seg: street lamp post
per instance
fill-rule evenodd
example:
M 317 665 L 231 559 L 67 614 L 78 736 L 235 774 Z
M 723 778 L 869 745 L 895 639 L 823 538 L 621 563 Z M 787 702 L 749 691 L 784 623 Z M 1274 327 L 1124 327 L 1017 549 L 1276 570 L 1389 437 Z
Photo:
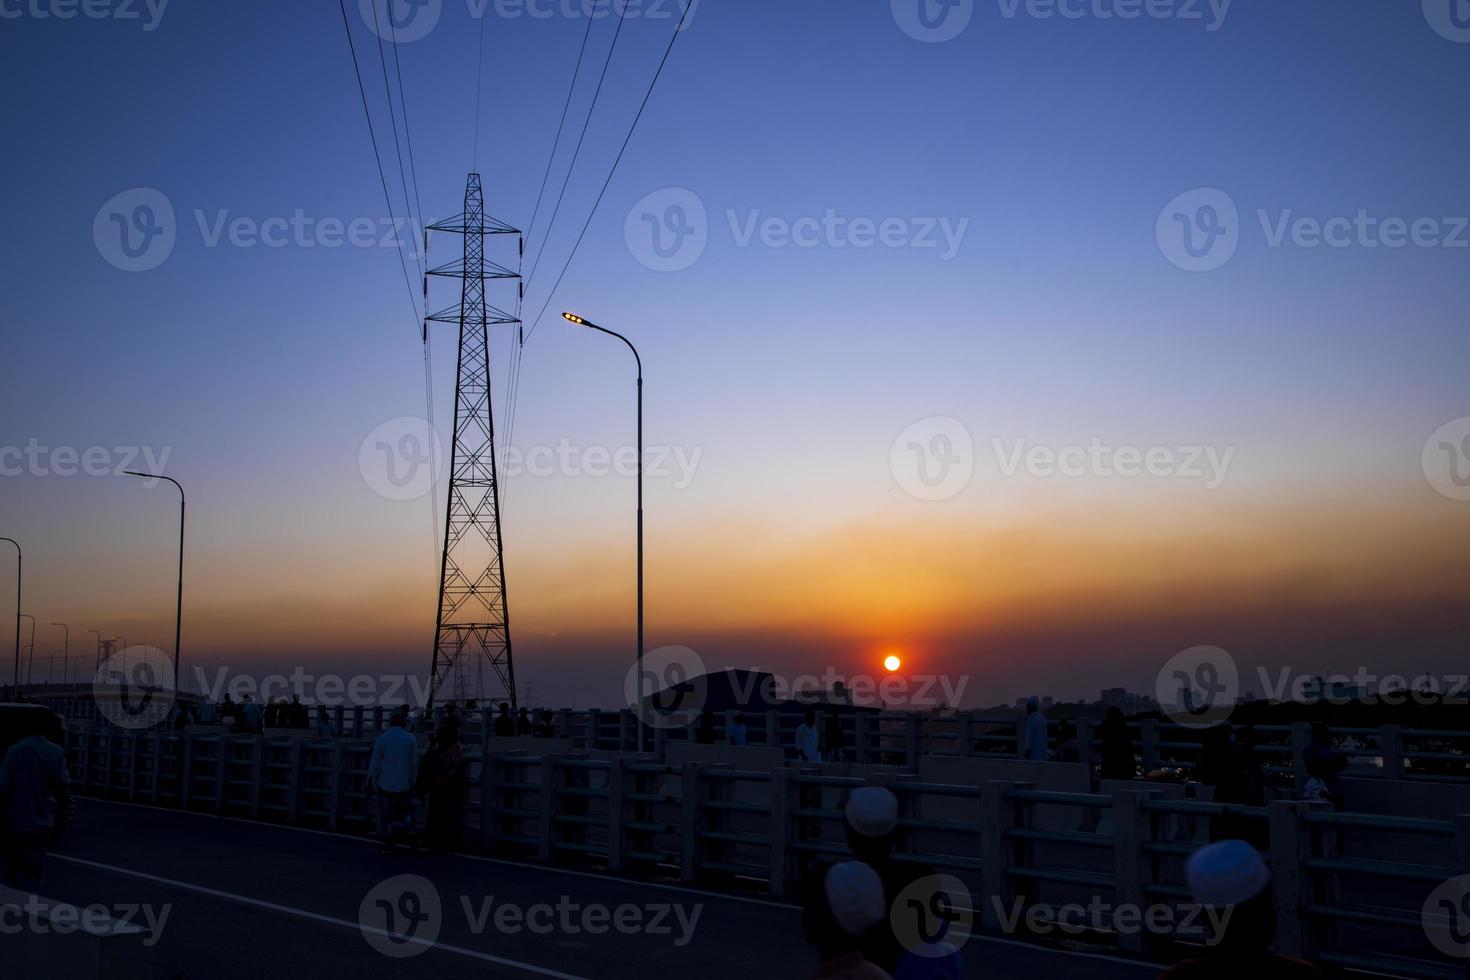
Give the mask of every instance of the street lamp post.
M 22 553 L 20 545 L 14 539 L 6 537 L 0 537 L 0 541 L 5 541 L 15 546 L 17 553 L 16 617 L 14 652 L 13 682 L 18 696 L 19 686 L 20 640 L 20 626 L 22 597 L 21 590 L 22 560 Z
M 641 358 L 635 346 L 625 336 L 589 321 L 573 313 L 567 312 L 562 315 L 569 322 L 607 334 L 620 340 L 632 351 L 637 367 L 637 654 L 636 667 L 639 696 L 642 698 L 644 641 L 644 552 L 643 477 L 644 473 L 643 430 L 643 376 Z M 640 716 L 638 732 L 638 747 L 640 752 L 644 751 L 644 732 L 645 724 Z
M 69 656 L 69 625 L 64 623 L 51 623 L 52 626 L 59 626 L 65 630 L 64 639 L 63 672 L 65 676 L 67 660 Z M 51 668 L 48 662 L 48 683 L 52 683 Z
M 96 634 L 96 644 L 94 670 L 94 674 L 99 667 L 100 669 L 102 643 L 100 631 L 94 628 L 87 628 L 85 632 Z
M 127 475 L 148 479 L 166 480 L 174 485 L 180 493 L 180 517 L 177 594 L 176 609 L 176 627 L 173 672 L 173 690 L 178 691 L 179 673 L 181 658 L 180 642 L 181 632 L 182 600 L 186 503 L 184 490 L 179 482 L 169 477 L 134 471 L 125 471 Z

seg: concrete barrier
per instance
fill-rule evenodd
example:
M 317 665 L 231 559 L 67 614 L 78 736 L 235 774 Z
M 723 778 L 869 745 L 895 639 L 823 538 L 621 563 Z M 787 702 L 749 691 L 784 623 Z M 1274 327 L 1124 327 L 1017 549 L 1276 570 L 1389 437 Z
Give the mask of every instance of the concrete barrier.
M 149 932 L 140 926 L 120 923 L 97 908 L 85 908 L 0 886 L 0 935 L 4 935 L 3 957 L 7 977 L 66 977 L 71 980 L 149 980 L 153 975 L 153 948 L 143 944 L 151 938 Z

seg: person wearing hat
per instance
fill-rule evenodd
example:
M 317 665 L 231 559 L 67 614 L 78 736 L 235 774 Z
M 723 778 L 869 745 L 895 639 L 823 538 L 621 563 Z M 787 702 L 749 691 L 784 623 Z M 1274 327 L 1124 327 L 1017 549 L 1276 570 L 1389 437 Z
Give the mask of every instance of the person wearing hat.
M 816 948 L 820 964 L 811 980 L 892 980 L 889 974 L 863 957 L 862 949 L 864 936 L 888 918 L 882 882 L 874 869 L 860 861 L 847 861 L 822 869 L 809 879 L 803 903 L 802 923 L 806 940 Z
M 1183 962 L 1161 973 L 1162 980 L 1236 980 L 1241 977 L 1258 976 L 1281 980 L 1309 980 L 1323 976 L 1315 967 L 1304 961 L 1274 954 L 1269 950 L 1274 940 L 1274 918 L 1268 866 L 1253 846 L 1244 840 L 1225 840 L 1197 849 L 1186 863 L 1186 879 L 1191 894 L 1198 903 L 1219 910 L 1221 915 L 1210 920 L 1218 924 L 1202 958 Z
M 871 930 L 863 947 L 866 959 L 895 976 L 916 979 L 930 977 L 964 977 L 963 967 L 958 955 L 936 955 L 932 948 L 919 955 L 907 948 L 895 930 L 891 917 L 892 905 L 909 885 L 935 874 L 933 869 L 920 864 L 892 860 L 898 825 L 898 802 L 892 791 L 882 786 L 865 786 L 852 791 L 844 806 L 844 823 L 848 846 L 854 857 L 876 870 L 883 885 L 885 907 L 888 911 L 881 925 Z

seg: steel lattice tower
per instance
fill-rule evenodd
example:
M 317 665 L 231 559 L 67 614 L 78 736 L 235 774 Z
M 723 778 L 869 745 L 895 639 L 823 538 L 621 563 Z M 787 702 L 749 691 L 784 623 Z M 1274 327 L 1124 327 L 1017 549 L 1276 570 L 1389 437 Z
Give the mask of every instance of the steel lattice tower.
M 440 688 L 449 683 L 453 698 L 468 697 L 471 685 L 480 704 L 507 702 L 517 708 L 500 523 L 500 492 L 495 454 L 488 327 L 493 324 L 519 325 L 519 319 L 486 303 L 486 280 L 520 280 L 520 274 L 485 258 L 485 236 L 521 234 L 518 230 L 485 215 L 480 174 L 468 174 L 463 213 L 428 229 L 463 235 L 463 259 L 429 270 L 430 275 L 462 279 L 461 303 L 429 316 L 427 320 L 459 324 L 459 337 L 453 438 L 437 621 L 428 702 L 430 712 Z M 490 667 L 490 690 L 486 690 L 486 665 Z

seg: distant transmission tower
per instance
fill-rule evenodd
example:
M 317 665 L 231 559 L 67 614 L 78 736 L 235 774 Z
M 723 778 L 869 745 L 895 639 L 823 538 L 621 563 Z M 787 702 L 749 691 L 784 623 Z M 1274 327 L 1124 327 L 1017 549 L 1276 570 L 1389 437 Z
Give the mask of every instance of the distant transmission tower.
M 459 324 L 459 338 L 453 440 L 436 632 L 428 701 L 430 711 L 440 688 L 448 683 L 451 698 L 475 697 L 481 704 L 509 703 L 514 712 L 517 705 L 505 581 L 491 392 L 488 325 L 495 324 L 519 325 L 519 319 L 486 303 L 486 280 L 520 280 L 520 274 L 485 258 L 485 236 L 522 234 L 518 230 L 485 215 L 480 174 L 468 174 L 463 214 L 430 226 L 428 230 L 463 234 L 463 259 L 429 270 L 429 275 L 462 279 L 461 303 L 429 316 L 427 320 Z

